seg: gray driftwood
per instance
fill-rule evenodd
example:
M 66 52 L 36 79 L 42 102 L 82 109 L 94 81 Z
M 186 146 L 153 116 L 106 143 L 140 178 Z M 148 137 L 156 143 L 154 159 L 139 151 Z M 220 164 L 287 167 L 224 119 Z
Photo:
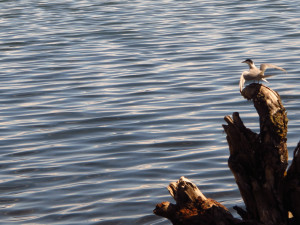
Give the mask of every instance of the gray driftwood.
M 176 204 L 165 202 L 157 205 L 153 213 L 167 218 L 175 225 L 193 225 L 212 224 L 221 225 L 247 224 L 255 225 L 259 224 L 272 225 L 300 224 L 300 143 L 294 151 L 294 158 L 288 171 L 286 171 L 288 163 L 288 154 L 286 142 L 287 128 L 287 113 L 281 102 L 280 96 L 273 90 L 261 84 L 251 84 L 242 91 L 242 95 L 247 99 L 252 101 L 259 115 L 260 133 L 258 134 L 246 128 L 238 113 L 233 113 L 232 117 L 228 116 L 224 118 L 228 125 L 222 125 L 226 134 L 230 153 L 228 164 L 233 174 L 245 204 L 245 210 L 239 207 L 234 207 L 240 215 L 242 220 L 234 218 L 223 205 L 211 199 L 205 197 L 197 187 L 187 179 L 182 177 L 177 183 L 174 182 L 169 185 L 168 190 L 175 200 Z M 290 218 L 291 212 L 294 217 Z

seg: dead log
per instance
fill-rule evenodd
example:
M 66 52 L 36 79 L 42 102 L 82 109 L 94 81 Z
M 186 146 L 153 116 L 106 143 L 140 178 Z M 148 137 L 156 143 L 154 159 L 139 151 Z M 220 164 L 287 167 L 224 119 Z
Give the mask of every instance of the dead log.
M 182 177 L 176 182 L 172 182 L 168 187 L 169 192 L 176 202 L 176 205 L 169 202 L 163 202 L 157 205 L 154 211 L 155 214 L 169 219 L 174 225 L 205 225 L 209 224 L 214 225 L 228 225 L 237 224 L 241 221 L 233 217 L 225 206 L 212 199 L 206 198 L 202 193 L 197 187 L 197 186 L 187 179 Z
M 259 115 L 260 133 L 256 134 L 245 126 L 238 113 L 233 113 L 232 119 L 229 115 L 224 118 L 228 125 L 223 125 L 227 138 L 230 154 L 228 164 L 233 174 L 245 204 L 246 211 L 238 207 L 234 207 L 243 219 L 242 221 L 233 217 L 224 206 L 217 202 L 204 196 L 197 187 L 185 178 L 181 178 L 177 183 L 171 183 L 168 188 L 170 193 L 176 201 L 176 204 L 165 202 L 157 205 L 153 213 L 168 218 L 175 225 L 229 224 L 275 225 L 299 224 L 300 212 L 300 143 L 294 152 L 294 159 L 288 171 L 286 171 L 288 160 L 288 154 L 286 142 L 287 128 L 287 113 L 281 102 L 280 96 L 273 90 L 261 84 L 251 84 L 242 91 L 242 95 L 247 99 L 252 101 Z M 294 214 L 294 219 L 289 219 L 288 214 L 288 210 Z
M 298 145 L 294 151 L 294 157 L 292 163 L 287 172 L 287 174 L 285 178 L 285 188 L 284 192 L 286 197 L 285 200 L 288 210 L 291 211 L 294 216 L 295 220 L 295 224 L 300 224 L 300 143 L 299 141 Z
M 246 207 L 246 219 L 252 219 L 267 224 L 282 225 L 287 224 L 288 212 L 284 206 L 283 193 L 283 180 L 285 171 L 287 166 L 288 154 L 286 143 L 287 125 L 287 117 L 285 109 L 282 104 L 279 96 L 276 92 L 265 86 L 260 84 L 251 84 L 243 90 L 242 95 L 249 100 L 252 100 L 259 115 L 260 129 L 260 134 L 255 133 L 245 127 L 238 113 L 233 113 L 233 117 L 226 116 L 225 120 L 229 125 L 222 125 L 227 135 L 227 140 L 229 145 L 230 155 L 228 162 L 229 167 L 234 175 Z

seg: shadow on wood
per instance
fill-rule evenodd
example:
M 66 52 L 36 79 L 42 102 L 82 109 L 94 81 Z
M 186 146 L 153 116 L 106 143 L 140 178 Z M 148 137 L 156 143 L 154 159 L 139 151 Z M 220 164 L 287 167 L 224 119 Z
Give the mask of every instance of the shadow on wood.
M 157 205 L 153 213 L 170 219 L 172 223 L 178 225 L 225 224 L 259 224 L 274 225 L 299 224 L 300 210 L 300 143 L 295 150 L 293 163 L 287 172 L 288 153 L 286 144 L 287 126 L 288 121 L 286 111 L 277 92 L 261 84 L 250 84 L 241 93 L 245 98 L 252 101 L 259 115 L 260 133 L 258 134 L 245 127 L 242 120 L 237 112 L 233 113 L 232 117 L 228 116 L 224 118 L 228 125 L 222 125 L 226 134 L 230 153 L 228 164 L 233 174 L 245 204 L 246 210 L 244 210 L 239 207 L 234 207 L 241 216 L 243 220 L 233 218 L 226 208 L 219 203 L 211 199 L 206 198 L 195 185 L 185 178 L 181 178 L 177 183 L 171 183 L 168 188 L 170 193 L 176 201 L 176 205 L 166 202 Z M 294 218 L 289 220 L 288 211 L 292 211 Z

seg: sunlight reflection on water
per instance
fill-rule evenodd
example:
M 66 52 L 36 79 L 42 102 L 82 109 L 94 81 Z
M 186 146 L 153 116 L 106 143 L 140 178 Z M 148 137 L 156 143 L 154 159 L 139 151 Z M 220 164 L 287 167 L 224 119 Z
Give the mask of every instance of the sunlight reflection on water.
M 167 200 L 172 201 L 165 187 L 182 176 L 186 176 L 199 186 L 206 195 L 223 203 L 232 211 L 233 206 L 243 204 L 232 175 L 227 165 L 228 147 L 222 127 L 224 116 L 238 110 L 246 126 L 258 132 L 258 117 L 252 104 L 241 97 L 238 88 L 238 82 L 241 72 L 247 68 L 240 62 L 246 58 L 252 58 L 256 63 L 270 62 L 283 67 L 289 72 L 285 75 L 276 74 L 267 85 L 278 91 L 288 112 L 289 124 L 288 143 L 290 156 L 299 139 L 298 100 L 300 93 L 297 87 L 300 44 L 298 26 L 300 21 L 299 4 L 288 1 L 237 2 L 219 1 L 173 1 L 169 0 L 133 2 L 113 1 L 39 1 L 34 4 L 27 1 L 1 1 L 0 6 L 2 32 L 0 36 L 1 72 L 0 92 L 1 112 L 1 193 L 2 221 L 6 224 L 122 224 L 170 224 L 169 222 L 152 214 L 155 204 Z

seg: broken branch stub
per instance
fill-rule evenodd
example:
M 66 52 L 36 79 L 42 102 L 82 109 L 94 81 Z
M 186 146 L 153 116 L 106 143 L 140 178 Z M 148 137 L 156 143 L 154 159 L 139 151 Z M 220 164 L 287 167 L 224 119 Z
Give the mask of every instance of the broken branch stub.
M 234 218 L 230 213 L 226 207 L 214 200 L 209 198 L 205 197 L 195 184 L 194 184 L 185 177 L 181 177 L 177 182 L 173 182 L 167 187 L 171 195 L 175 200 L 177 204 L 173 204 L 168 202 L 164 202 L 157 204 L 154 210 L 154 214 L 167 218 L 175 225 L 205 225 L 209 224 L 214 225 L 229 225 L 236 224 L 241 221 Z

